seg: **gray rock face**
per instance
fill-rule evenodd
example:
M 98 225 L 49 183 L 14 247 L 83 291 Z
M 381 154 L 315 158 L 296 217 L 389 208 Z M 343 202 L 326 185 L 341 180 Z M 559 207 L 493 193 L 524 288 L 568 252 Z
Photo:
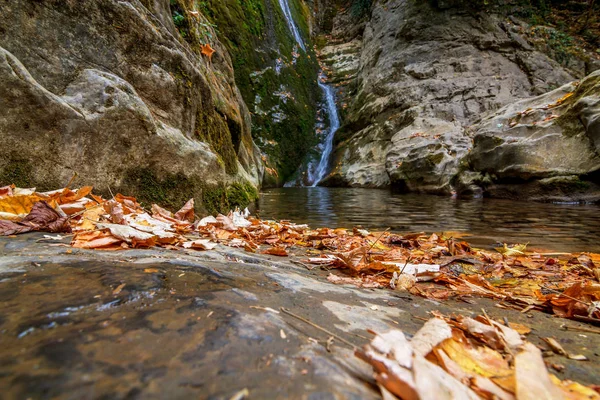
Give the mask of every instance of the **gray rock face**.
M 483 116 L 517 100 L 541 94 L 575 79 L 573 75 L 547 56 L 535 50 L 519 34 L 520 26 L 489 15 L 466 12 L 453 8 L 441 10 L 427 2 L 395 1 L 375 2 L 371 17 L 363 33 L 359 70 L 356 82 L 358 89 L 349 107 L 344 124 L 337 135 L 337 147 L 333 162 L 334 168 L 325 183 L 331 185 L 370 186 L 396 186 L 407 190 L 437 193 L 449 193 L 455 190 L 454 179 L 466 166 L 462 161 L 472 147 L 472 128 Z
M 151 2 L 98 0 L 79 2 L 17 0 L 0 4 L 0 133 L 3 149 L 0 155 L 0 181 L 5 184 L 12 182 L 46 188 L 63 186 L 76 171 L 83 183 L 95 185 L 102 190 L 127 186 L 138 195 L 142 195 L 144 182 L 153 182 L 159 191 L 163 182 L 178 179 L 183 196 L 201 197 L 202 187 L 244 179 L 258 185 L 262 178 L 263 167 L 250 135 L 250 117 L 233 79 L 231 61 L 224 47 L 214 40 L 196 36 L 183 40 L 173 23 L 168 0 L 158 0 Z M 199 43 L 209 43 L 217 50 L 211 61 L 193 46 L 194 40 Z
M 569 201 L 588 200 L 593 201 L 600 200 L 600 189 L 594 182 L 593 176 L 600 168 L 600 71 L 596 71 L 580 82 L 569 84 L 544 95 L 510 104 L 481 122 L 475 131 L 473 148 L 468 158 L 471 169 L 490 177 L 487 184 L 482 182 L 482 186 L 491 194 L 497 197 L 523 197 Z M 524 183 L 520 190 L 514 183 Z

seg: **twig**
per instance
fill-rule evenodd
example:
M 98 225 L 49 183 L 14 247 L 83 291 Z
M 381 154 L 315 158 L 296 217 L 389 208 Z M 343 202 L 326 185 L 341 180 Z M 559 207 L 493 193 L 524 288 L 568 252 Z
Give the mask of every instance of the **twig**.
M 310 266 L 306 264 L 296 260 L 290 260 L 290 262 L 295 264 L 303 266 L 309 270 L 309 271 L 314 269 L 314 267 L 310 267 Z
M 388 227 L 387 229 L 383 231 L 380 235 L 372 244 L 368 251 L 363 254 L 363 255 L 358 263 L 359 264 L 362 262 L 367 255 L 379 241 L 383 236 L 385 233 L 391 229 L 391 227 Z
M 401 276 L 402 274 L 410 261 L 411 261 L 412 257 L 413 256 L 409 256 L 407 259 L 407 260 L 405 264 L 401 270 L 400 273 Z
M 68 217 L 69 220 L 73 218 L 81 215 L 85 213 L 86 211 L 94 209 L 100 207 L 104 205 L 104 203 L 100 203 L 96 205 L 88 208 L 86 208 L 86 209 L 76 213 L 72 214 Z M 96 221 L 95 221 L 93 222 L 98 222 Z
M 578 331 L 592 333 L 600 334 L 600 329 L 585 328 L 577 327 L 570 327 L 565 324 L 561 325 L 561 328 L 568 331 Z
M 561 295 L 570 299 L 581 303 L 589 307 L 591 306 L 591 304 L 581 300 L 575 298 L 565 294 L 564 293 L 547 287 L 543 285 L 539 285 L 543 288 L 554 293 L 559 294 L 559 298 Z
M 282 306 L 280 309 L 283 313 L 287 314 L 320 330 L 355 349 L 357 348 L 357 346 L 348 341 L 341 337 L 318 325 L 306 319 L 291 312 Z
M 76 173 L 75 171 L 74 174 L 70 180 L 65 187 L 65 189 L 68 189 L 69 187 L 77 177 L 78 175 L 77 171 Z
M 572 319 L 579 321 L 593 324 L 598 325 L 600 325 L 600 319 L 578 315 L 573 315 Z

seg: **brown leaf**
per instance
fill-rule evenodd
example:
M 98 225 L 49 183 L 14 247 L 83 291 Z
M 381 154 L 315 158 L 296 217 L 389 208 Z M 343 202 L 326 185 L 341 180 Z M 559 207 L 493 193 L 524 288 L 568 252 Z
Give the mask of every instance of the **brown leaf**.
M 76 248 L 93 249 L 121 248 L 122 240 L 113 236 L 109 232 L 101 231 L 88 231 L 77 233 L 74 237 L 71 245 Z
M 103 205 L 104 210 L 108 213 L 110 218 L 111 222 L 118 224 L 125 224 L 123 205 L 115 200 L 106 201 Z
M 228 231 L 237 231 L 237 228 L 234 224 L 232 220 L 228 217 L 221 214 L 219 214 L 216 219 L 220 223 L 222 228 Z
M 289 255 L 288 254 L 285 248 L 281 247 L 272 247 L 262 252 L 262 254 L 266 254 L 278 256 L 282 257 L 286 257 Z
M 358 271 L 362 269 L 360 266 L 364 259 L 368 250 L 368 246 L 362 246 L 349 251 L 345 252 L 334 253 L 339 259 L 342 263 L 342 266 Z
M 30 212 L 21 222 L 5 221 L 1 221 L 0 230 L 0 235 L 10 235 L 32 231 L 65 232 L 72 232 L 68 222 L 68 218 L 61 215 L 44 201 L 39 201 L 34 204 Z
M 4 220 L 0 220 L 0 236 L 7 236 L 19 234 L 29 232 L 33 230 L 33 226 L 21 224 L 16 222 Z
M 184 248 L 200 250 L 211 250 L 218 246 L 218 244 L 206 239 L 198 239 L 200 240 L 191 241 L 183 243 L 182 245 Z
M 8 186 L 0 187 L 0 197 L 10 196 L 14 195 L 13 194 L 12 188 L 13 190 L 15 186 L 14 185 L 10 185 Z
M 103 229 L 108 229 L 113 236 L 133 245 L 135 247 L 152 247 L 156 245 L 157 239 L 156 235 L 140 231 L 129 226 L 114 224 L 97 224 L 98 228 Z
M 177 220 L 185 221 L 193 223 L 195 218 L 194 209 L 194 199 L 192 198 L 178 211 L 174 214 L 174 218 L 179 219 Z

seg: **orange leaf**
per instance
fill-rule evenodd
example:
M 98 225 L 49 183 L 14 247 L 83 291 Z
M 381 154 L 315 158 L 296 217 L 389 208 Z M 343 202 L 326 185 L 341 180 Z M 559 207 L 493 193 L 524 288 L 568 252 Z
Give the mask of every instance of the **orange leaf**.
M 288 254 L 285 248 L 279 247 L 272 247 L 262 252 L 262 254 L 266 254 L 284 257 L 288 256 Z
M 215 51 L 211 46 L 211 45 L 207 43 L 208 44 L 201 45 L 201 53 L 209 58 L 209 60 L 212 60 L 212 55 L 213 55 Z

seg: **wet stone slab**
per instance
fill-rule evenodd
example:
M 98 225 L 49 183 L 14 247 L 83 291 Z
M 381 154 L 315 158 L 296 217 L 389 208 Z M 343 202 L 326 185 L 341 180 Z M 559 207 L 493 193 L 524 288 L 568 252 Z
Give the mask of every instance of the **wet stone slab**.
M 336 341 L 327 349 L 328 335 L 278 310 L 284 307 L 359 346 L 370 339 L 366 329 L 380 331 L 399 327 L 409 334 L 416 333 L 431 309 L 446 313 L 476 314 L 484 306 L 492 317 L 506 317 L 534 328 L 528 340 L 542 345 L 540 337 L 555 336 L 569 352 L 587 355 L 589 362 L 576 362 L 555 355 L 547 360 L 567 367 L 557 376 L 598 384 L 600 335 L 569 332 L 560 329 L 560 325 L 582 326 L 537 312 L 525 315 L 515 311 L 498 309 L 488 300 L 477 300 L 476 304 L 446 302 L 442 304 L 393 291 L 365 289 L 330 284 L 326 279 L 328 271 L 309 270 L 283 259 L 249 254 L 223 247 L 211 252 L 183 252 L 156 250 L 135 250 L 123 252 L 103 252 L 74 249 L 43 241 L 40 233 L 0 239 L 0 391 L 2 399 L 123 399 L 127 398 L 176 399 L 228 399 L 240 390 L 248 389 L 252 398 L 343 399 L 379 398 L 377 388 L 366 382 L 371 378 L 370 368 L 356 359 L 350 346 Z

